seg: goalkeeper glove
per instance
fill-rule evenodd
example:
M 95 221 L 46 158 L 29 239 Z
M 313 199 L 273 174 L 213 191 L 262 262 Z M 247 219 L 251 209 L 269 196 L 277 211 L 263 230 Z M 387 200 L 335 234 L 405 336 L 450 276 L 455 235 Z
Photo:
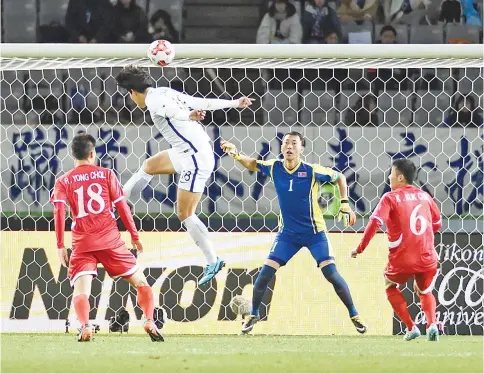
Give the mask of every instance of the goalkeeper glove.
M 240 156 L 238 151 L 235 145 L 232 143 L 226 141 L 222 141 L 221 143 L 221 147 L 223 151 L 236 160 L 240 160 Z
M 341 203 L 340 208 L 338 214 L 338 222 L 342 220 L 343 218 L 344 227 L 347 227 L 348 225 L 352 226 L 356 221 L 356 216 L 354 212 L 352 210 L 349 204 L 348 200 L 344 199 L 346 200 L 341 200 Z

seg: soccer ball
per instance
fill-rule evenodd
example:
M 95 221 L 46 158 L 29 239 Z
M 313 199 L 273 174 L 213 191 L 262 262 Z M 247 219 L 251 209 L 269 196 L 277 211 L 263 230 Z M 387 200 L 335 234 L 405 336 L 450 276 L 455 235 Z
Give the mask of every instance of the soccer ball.
M 150 45 L 148 49 L 147 55 L 151 62 L 156 65 L 164 67 L 171 63 L 175 57 L 175 50 L 173 45 L 169 42 L 165 40 L 156 40 L 158 41 L 153 41 Z
M 239 295 L 234 297 L 233 297 L 229 305 L 234 314 L 243 316 L 250 313 L 250 301 L 244 297 Z

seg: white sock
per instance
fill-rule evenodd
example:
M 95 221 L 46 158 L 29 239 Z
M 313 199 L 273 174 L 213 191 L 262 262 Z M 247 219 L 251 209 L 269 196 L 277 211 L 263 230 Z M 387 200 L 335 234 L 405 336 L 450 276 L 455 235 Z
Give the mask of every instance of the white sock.
M 203 223 L 196 215 L 192 215 L 184 220 L 182 223 L 184 224 L 188 232 L 194 241 L 197 246 L 201 249 L 205 256 L 209 265 L 215 264 L 217 260 L 217 256 L 212 244 L 209 239 L 208 235 L 209 233 L 207 227 Z
M 127 200 L 133 193 L 135 197 L 139 197 L 140 194 L 146 187 L 150 182 L 153 177 L 153 175 L 148 174 L 141 168 L 134 174 L 132 176 L 126 183 L 123 188 L 123 192 L 124 192 Z

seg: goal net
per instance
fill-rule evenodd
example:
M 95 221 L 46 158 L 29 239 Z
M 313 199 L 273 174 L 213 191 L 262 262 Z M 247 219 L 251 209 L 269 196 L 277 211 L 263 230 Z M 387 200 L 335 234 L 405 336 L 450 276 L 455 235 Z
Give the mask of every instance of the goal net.
M 342 171 L 348 180 L 350 201 L 359 217 L 355 226 L 344 230 L 333 218 L 338 209 L 338 199 L 332 186 L 322 186 L 319 203 L 325 215 L 338 268 L 350 286 L 355 304 L 373 334 L 400 334 L 404 328 L 386 301 L 382 274 L 388 250 L 385 234 L 378 234 L 363 257 L 350 260 L 348 251 L 357 244 L 369 216 L 383 193 L 389 190 L 387 180 L 392 159 L 407 157 L 418 165 L 417 184 L 436 198 L 443 213 L 443 229 L 435 238 L 441 266 L 434 293 L 438 300 L 438 317 L 448 334 L 483 334 L 483 248 L 482 244 L 483 184 L 483 80 L 482 51 L 471 45 L 422 46 L 418 45 L 365 46 L 177 45 L 177 60 L 164 69 L 147 64 L 145 46 L 81 45 L 4 45 L 1 53 L 1 201 L 2 331 L 64 331 L 66 321 L 77 326 L 66 269 L 61 267 L 57 258 L 50 195 L 56 178 L 74 165 L 69 149 L 71 139 L 80 132 L 92 133 L 98 140 L 96 150 L 100 165 L 114 170 L 124 184 L 149 156 L 168 147 L 150 120 L 148 113 L 136 108 L 125 93 L 118 91 L 114 78 L 123 65 L 135 63 L 146 67 L 158 86 L 168 86 L 195 96 L 229 98 L 246 95 L 256 99 L 251 109 L 210 112 L 204 123 L 213 143 L 216 168 L 203 196 L 198 215 L 208 224 L 216 250 L 228 265 L 209 286 L 196 288 L 205 260 L 176 218 L 176 176 L 157 176 L 134 202 L 135 215 L 146 249 L 139 259 L 154 291 L 156 304 L 167 312 L 166 333 L 238 333 L 241 320 L 228 307 L 235 294 L 251 298 L 252 286 L 275 237 L 279 209 L 274 188 L 268 178 L 244 170 L 220 150 L 220 139 L 232 141 L 246 154 L 262 159 L 279 158 L 282 136 L 289 130 L 298 130 L 306 137 L 305 160 Z M 265 296 L 256 333 L 279 334 L 356 334 L 341 302 L 317 269 L 307 250 L 303 249 L 288 265 L 280 270 Z M 111 280 L 101 267 L 92 289 L 90 318 L 106 332 L 109 319 L 124 307 L 131 313 L 131 331 L 135 331 L 141 311 L 136 305 L 136 294 L 124 280 Z M 422 328 L 426 322 L 410 282 L 404 289 L 413 316 Z

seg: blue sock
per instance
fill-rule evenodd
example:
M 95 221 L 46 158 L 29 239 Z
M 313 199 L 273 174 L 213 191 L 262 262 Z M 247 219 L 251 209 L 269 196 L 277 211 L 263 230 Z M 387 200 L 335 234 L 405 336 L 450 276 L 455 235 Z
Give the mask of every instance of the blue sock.
M 350 317 L 353 317 L 359 315 L 354 305 L 349 288 L 346 282 L 337 270 L 335 264 L 330 264 L 322 268 L 322 272 L 325 277 L 333 286 L 338 296 L 347 308 L 349 313 Z
M 251 314 L 254 315 L 259 316 L 259 309 L 262 302 L 263 296 L 267 288 L 269 283 L 273 277 L 277 270 L 265 264 L 259 273 L 254 285 L 253 291 L 252 306 Z

